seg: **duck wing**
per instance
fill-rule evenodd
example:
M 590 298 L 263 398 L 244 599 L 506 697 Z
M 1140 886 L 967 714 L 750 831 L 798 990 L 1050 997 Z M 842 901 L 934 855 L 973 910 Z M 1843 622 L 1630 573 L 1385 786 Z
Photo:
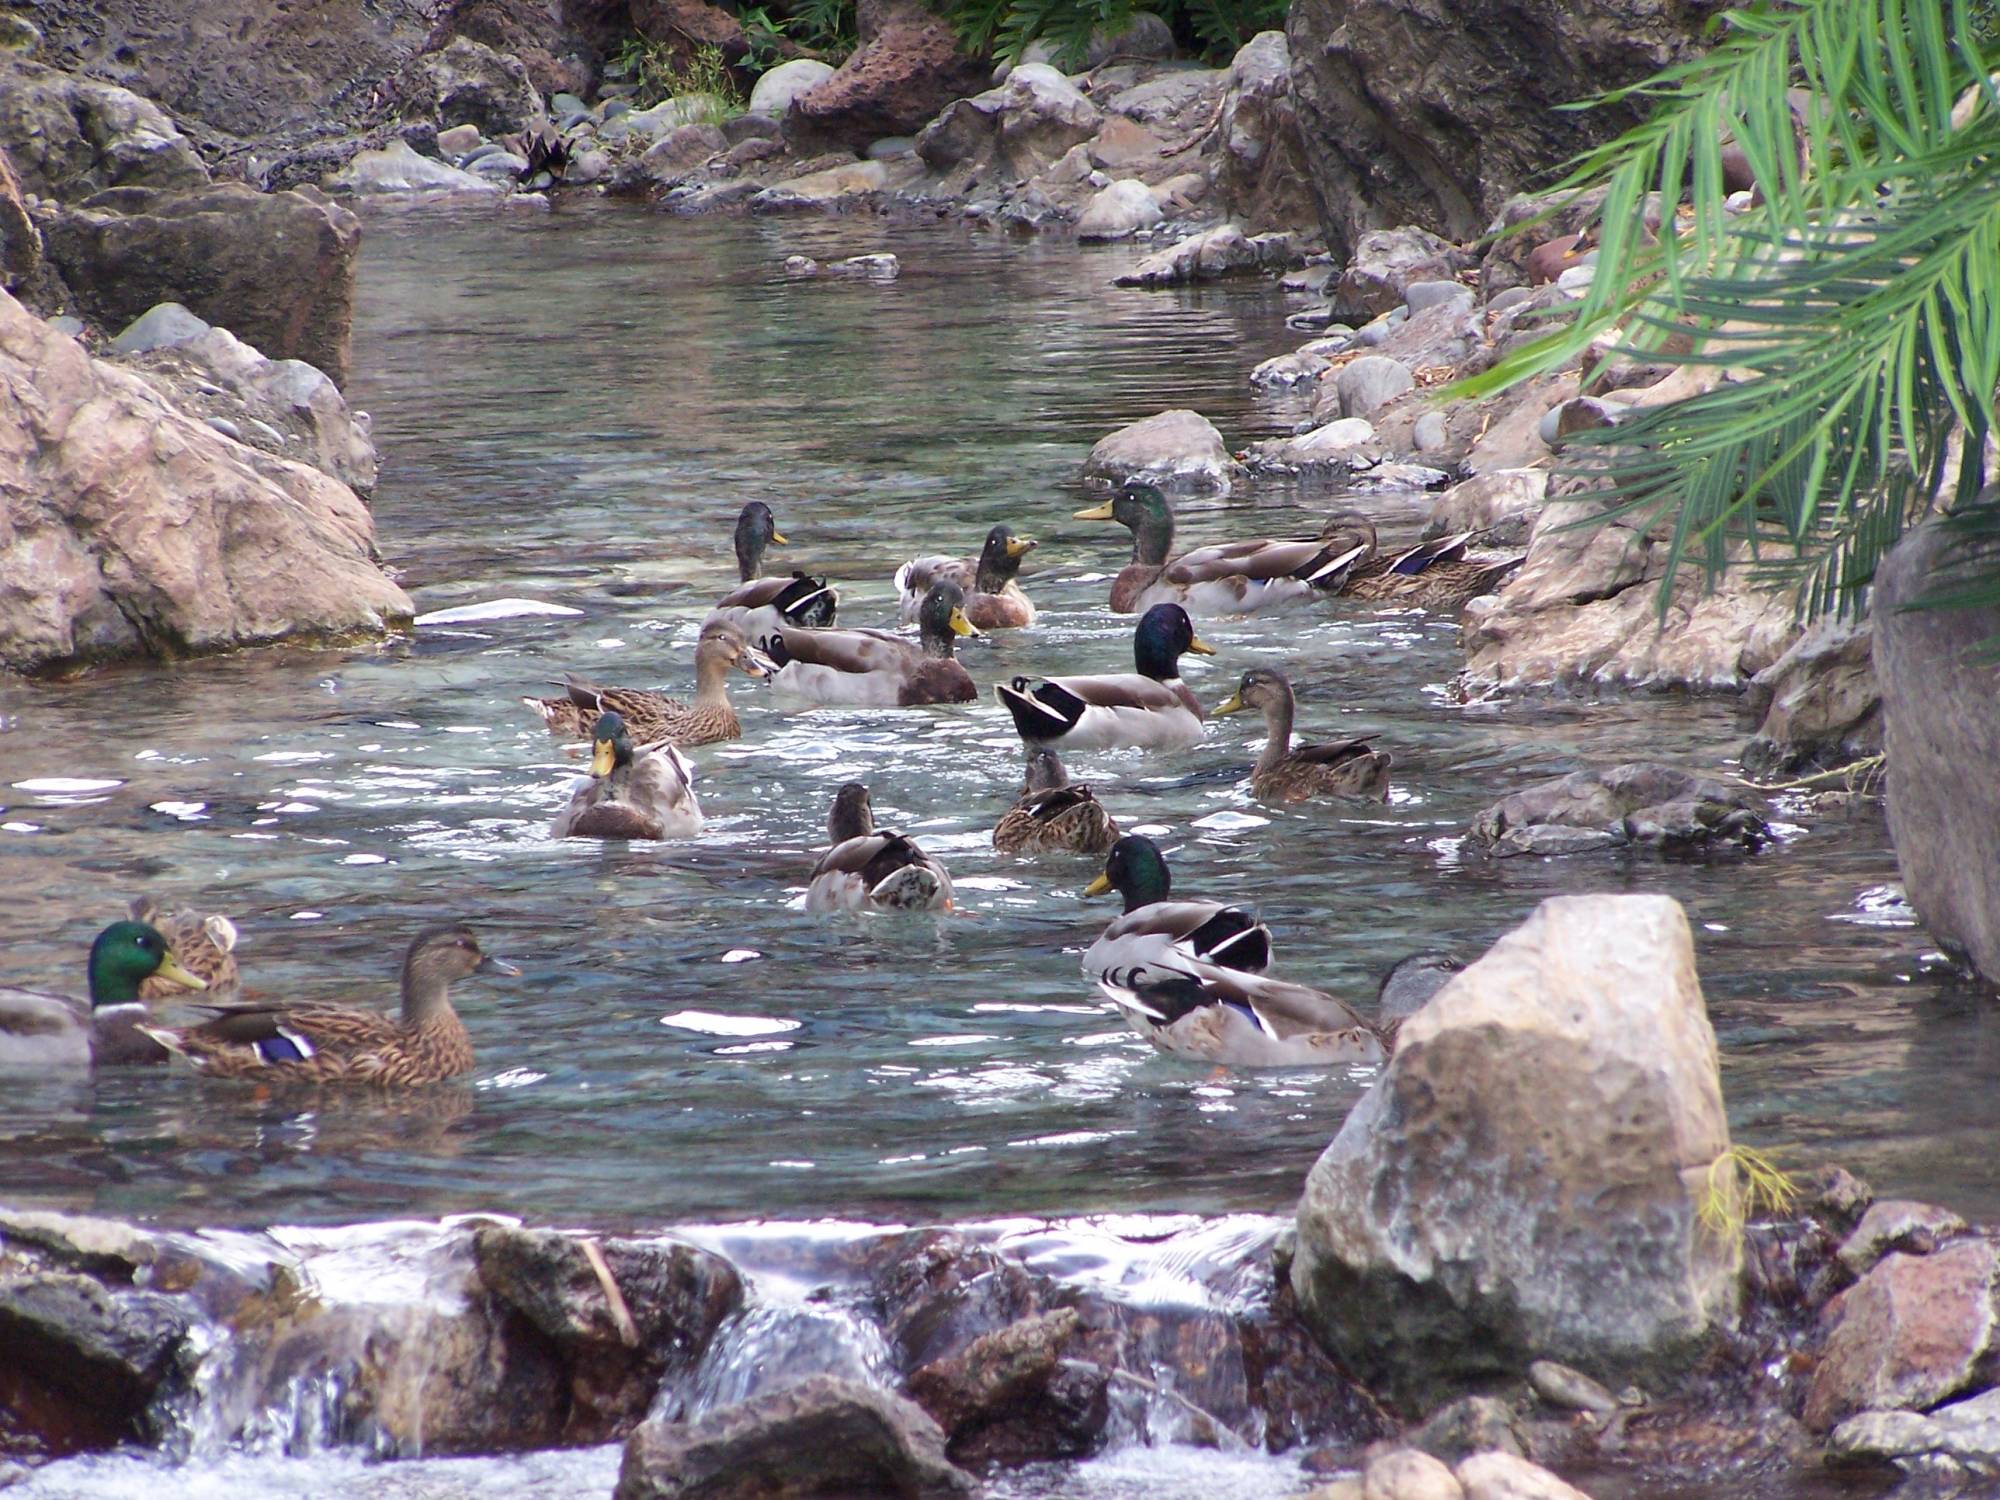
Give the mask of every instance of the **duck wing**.
M 968 601 L 974 597 L 978 562 L 974 558 L 933 555 L 911 559 L 898 568 L 894 580 L 899 596 L 899 621 L 906 625 L 916 623 L 921 602 L 932 586 L 943 578 L 957 583 Z
M 1114 918 L 1084 956 L 1083 971 L 1095 979 L 1110 970 L 1172 964 L 1177 958 L 1203 961 L 1245 972 L 1259 972 L 1270 965 L 1272 938 L 1268 928 L 1248 910 L 1214 901 L 1160 901 Z
M 1381 1064 L 1388 1050 L 1379 1032 L 1340 998 L 1312 987 L 1196 962 L 1106 973 L 1099 986 L 1137 1028 L 1164 1050 L 1254 1065 Z

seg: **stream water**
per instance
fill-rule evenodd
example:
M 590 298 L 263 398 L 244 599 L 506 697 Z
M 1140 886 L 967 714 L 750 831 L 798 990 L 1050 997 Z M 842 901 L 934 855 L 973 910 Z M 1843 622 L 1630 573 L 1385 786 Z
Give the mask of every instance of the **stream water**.
M 0 1124 L 0 1199 L 194 1225 L 344 1224 L 485 1209 L 608 1229 L 828 1216 L 893 1223 L 1130 1212 L 1281 1214 L 1365 1077 L 1211 1072 L 1154 1056 L 1082 984 L 1076 959 L 1110 911 L 1078 902 L 1091 863 L 995 856 L 988 833 L 1018 786 L 1019 745 L 1001 709 L 810 710 L 735 678 L 744 738 L 694 753 L 710 830 L 697 842 L 624 848 L 546 836 L 576 769 L 518 701 L 562 671 L 684 690 L 700 615 L 734 579 L 728 529 L 745 500 L 768 500 L 791 544 L 771 560 L 832 575 L 846 623 L 892 621 L 894 567 L 915 552 L 970 551 L 994 520 L 1041 538 L 1023 582 L 1045 612 L 1038 628 L 962 649 L 981 685 L 1022 673 L 1130 668 L 1130 625 L 1102 608 L 1125 534 L 1069 518 L 1087 445 L 1116 425 L 1173 405 L 1208 414 L 1234 445 L 1291 428 L 1302 412 L 1249 390 L 1250 365 L 1294 345 L 1283 296 L 1257 282 L 1165 295 L 1109 287 L 1136 253 L 868 220 L 679 220 L 634 208 L 379 215 L 367 225 L 350 400 L 373 414 L 383 473 L 374 504 L 381 547 L 427 613 L 511 598 L 564 609 L 419 627 L 413 639 L 370 650 L 276 650 L 49 684 L 0 681 L 0 982 L 79 990 L 88 938 L 140 890 L 231 913 L 252 993 L 388 1003 L 407 935 L 440 916 L 464 917 L 525 973 L 458 992 L 480 1059 L 470 1083 L 412 1101 L 276 1098 L 170 1071 L 9 1084 Z M 1476 953 L 1550 893 L 1665 890 L 1690 908 L 1737 1137 L 1800 1162 L 1842 1160 L 1884 1189 L 1999 1214 L 1994 1023 L 1908 920 L 1878 806 L 1786 815 L 1785 840 L 1758 856 L 1688 864 L 1620 854 L 1487 865 L 1459 848 L 1469 817 L 1508 789 L 1580 766 L 1642 756 L 1725 769 L 1747 732 L 1730 703 L 1669 697 L 1458 706 L 1447 689 L 1459 660 L 1451 621 L 1337 603 L 1280 617 L 1203 626 L 1218 656 L 1188 661 L 1190 686 L 1213 703 L 1248 664 L 1281 659 L 1299 684 L 1304 734 L 1377 733 L 1398 767 L 1389 805 L 1286 812 L 1247 798 L 1256 728 L 1223 720 L 1194 751 L 1087 755 L 1073 764 L 1121 819 L 1169 848 L 1179 888 L 1256 903 L 1278 937 L 1277 971 L 1366 1000 L 1390 961 L 1421 946 Z M 834 788 L 852 778 L 952 868 L 963 911 L 945 920 L 816 919 L 796 907 Z M 1180 512 L 1185 541 L 1308 529 L 1327 496 L 1261 483 Z M 903 258 L 893 285 L 785 280 L 782 259 L 887 249 Z M 1371 499 L 1392 538 L 1420 523 L 1420 498 Z M 284 1493 L 276 1479 L 226 1480 L 213 1493 Z M 432 1493 L 414 1472 L 366 1493 Z M 543 1494 L 528 1463 L 507 1493 Z

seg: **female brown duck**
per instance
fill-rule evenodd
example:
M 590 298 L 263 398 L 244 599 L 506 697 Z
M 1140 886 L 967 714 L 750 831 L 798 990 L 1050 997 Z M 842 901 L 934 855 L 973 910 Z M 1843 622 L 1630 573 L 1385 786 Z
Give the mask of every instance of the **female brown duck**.
M 483 953 L 470 927 L 454 924 L 424 929 L 409 945 L 402 968 L 400 1015 L 335 1006 L 234 1006 L 201 1026 L 177 1029 L 144 1027 L 146 1033 L 205 1073 L 224 1077 L 323 1084 L 354 1083 L 393 1087 L 421 1085 L 449 1079 L 472 1069 L 474 1058 L 471 1040 L 448 997 L 451 982 L 477 972 L 519 974 L 519 969 Z
M 1322 796 L 1360 797 L 1380 801 L 1387 799 L 1392 755 L 1372 748 L 1367 738 L 1353 738 L 1324 743 L 1291 744 L 1296 704 L 1293 690 L 1285 673 L 1269 668 L 1255 668 L 1243 673 L 1238 690 L 1212 712 L 1216 718 L 1254 709 L 1263 713 L 1268 740 L 1250 776 L 1252 794 L 1270 802 L 1299 802 Z

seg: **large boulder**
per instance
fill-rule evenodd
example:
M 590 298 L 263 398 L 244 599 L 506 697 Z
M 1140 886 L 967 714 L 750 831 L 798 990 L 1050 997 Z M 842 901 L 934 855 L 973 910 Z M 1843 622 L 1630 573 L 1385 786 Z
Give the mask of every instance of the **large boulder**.
M 1233 222 L 1197 233 L 1142 258 L 1132 269 L 1113 278 L 1118 286 L 1162 287 L 1211 280 L 1295 262 L 1299 246 L 1290 234 L 1274 233 L 1251 236 Z
M 443 49 L 423 55 L 417 64 L 436 99 L 435 118 L 440 130 L 468 124 L 490 137 L 519 133 L 547 123 L 542 98 L 521 60 L 465 37 L 455 37 Z
M 0 138 L 25 191 L 67 202 L 79 201 L 110 187 L 190 188 L 207 184 L 210 172 L 166 111 L 129 90 L 24 61 L 0 68 Z
M 1115 485 L 1136 477 L 1169 491 L 1228 493 L 1239 470 L 1219 432 L 1205 417 L 1189 409 L 1172 409 L 1124 426 L 1096 442 L 1084 464 L 1084 478 Z
M 351 411 L 331 378 L 300 359 L 272 361 L 225 329 L 213 327 L 175 303 L 163 303 L 149 310 L 112 340 L 110 354 L 148 378 L 173 404 L 235 439 L 279 456 L 299 458 L 364 495 L 371 493 L 377 476 L 376 456 L 365 415 Z
M 1637 845 L 1685 851 L 1717 845 L 1756 846 L 1769 838 L 1766 803 L 1750 790 L 1653 762 L 1634 762 L 1606 768 L 1580 770 L 1515 791 L 1484 810 L 1472 823 L 1468 836 L 1474 848 L 1501 857 L 1521 855 L 1560 855 Z
M 43 243 L 39 227 L 28 210 L 23 189 L 4 149 L 0 147 L 0 284 L 13 291 L 20 291 L 35 281 L 43 263 Z
M 1881 752 L 1883 739 L 1882 696 L 1873 666 L 1873 622 L 1827 619 L 1816 622 L 1778 659 L 1752 677 L 1744 705 L 1759 727 L 1742 756 L 1744 767 L 1755 774 L 1774 777 L 1833 769 Z
M 1531 185 L 1582 149 L 1635 123 L 1644 109 L 1640 100 L 1584 111 L 1558 109 L 1642 77 L 1693 49 L 1716 6 L 1679 0 L 1463 0 L 1445 7 L 1430 0 L 1297 0 L 1288 17 L 1294 96 L 1329 249 L 1342 256 L 1367 229 L 1412 223 L 1460 242 L 1476 239 L 1512 193 Z
M 375 562 L 372 519 L 352 490 L 314 469 L 249 449 L 175 409 L 138 375 L 90 357 L 78 342 L 32 316 L 8 295 L 0 297 L 0 667 L 29 670 L 131 655 L 175 657 L 293 636 L 375 635 L 412 615 L 410 601 Z
M 919 1407 L 901 1398 L 858 1382 L 821 1375 L 718 1409 L 689 1424 L 653 1419 L 636 1430 L 627 1442 L 613 1500 L 811 1500 L 815 1497 L 894 1496 L 907 1500 L 952 1500 L 975 1492 L 971 1478 L 944 1457 L 945 1434 Z
M 1402 1025 L 1394 1057 L 1310 1172 L 1300 1207 L 1291 1282 L 1313 1331 L 1357 1374 L 1419 1407 L 1496 1375 L 1520 1374 L 1535 1357 L 1551 1357 L 1609 1379 L 1656 1379 L 1701 1353 L 1734 1314 L 1740 1239 L 1702 1223 L 1703 1196 L 1734 1176 L 1713 1171 L 1730 1147 L 1713 1034 L 1706 1016 L 1686 914 L 1670 897 L 1600 895 L 1551 898 Z
M 1333 314 L 1340 319 L 1359 324 L 1401 306 L 1412 283 L 1450 280 L 1473 264 L 1472 257 L 1438 236 L 1416 227 L 1406 226 L 1391 230 L 1375 230 L 1359 235 L 1339 280 L 1330 288 Z
M 0 1280 L 0 1377 L 10 1429 L 31 1413 L 30 1423 L 59 1449 L 110 1447 L 120 1442 L 155 1441 L 161 1435 L 148 1410 L 168 1386 L 182 1383 L 195 1358 L 188 1346 L 191 1318 L 174 1298 L 128 1287 L 115 1290 L 86 1275 L 50 1271 Z
M 429 40 L 434 46 L 440 32 L 466 37 L 520 59 L 535 87 L 546 96 L 561 92 L 585 96 L 595 84 L 598 61 L 632 26 L 630 7 L 601 0 L 461 0 L 455 0 Z
M 1712 691 L 1740 691 L 1756 673 L 1776 660 L 1799 633 L 1790 591 L 1760 586 L 1739 566 L 1710 590 L 1696 564 L 1682 564 L 1662 611 L 1659 592 L 1670 549 L 1670 533 L 1624 516 L 1584 525 L 1592 499 L 1547 504 L 1534 519 L 1526 560 L 1500 592 L 1468 607 L 1463 638 L 1467 654 L 1464 682 L 1473 691 L 1512 691 L 1558 687 L 1681 687 Z
M 954 102 L 916 138 L 916 152 L 932 170 L 946 173 L 970 169 L 982 176 L 996 168 L 1018 181 L 1037 175 L 1077 145 L 1093 137 L 1103 122 L 1102 112 L 1063 75 L 1045 64 L 1024 64 L 1012 71 L 1004 85 Z
M 773 67 L 760 76 L 753 88 L 748 103 L 748 113 L 781 120 L 799 98 L 834 76 L 836 70 L 825 62 L 811 58 L 797 58 Z
M 350 212 L 306 190 L 264 194 L 239 183 L 221 183 L 184 193 L 125 189 L 60 213 L 45 228 L 46 253 L 73 294 L 78 311 L 106 326 L 119 329 L 160 302 L 179 302 L 211 324 L 224 326 L 272 359 L 304 359 L 344 385 L 348 372 L 359 220 Z
M 1218 156 L 1212 172 L 1224 212 L 1253 229 L 1301 230 L 1313 223 L 1316 217 L 1304 147 L 1292 99 L 1290 51 L 1282 31 L 1260 33 L 1238 50 L 1230 65 L 1221 114 L 1209 143 Z
M 412 193 L 490 195 L 505 191 L 502 182 L 420 154 L 402 139 L 392 139 L 381 146 L 357 152 L 324 179 L 324 186 L 334 192 L 368 195 L 387 193 Z
M 913 135 L 954 100 L 975 92 L 985 80 L 985 65 L 963 54 L 949 22 L 916 0 L 860 0 L 857 13 L 858 47 L 833 74 L 794 100 L 784 118 L 787 137 L 807 150 L 841 146 L 857 149 L 878 138 Z
M 1938 941 L 1967 959 L 1989 983 L 2000 983 L 2000 807 L 1991 769 L 1993 747 L 2000 742 L 2000 696 L 1994 693 L 1992 662 L 1985 655 L 2000 632 L 2000 608 L 1909 608 L 1919 600 L 1962 584 L 1949 523 L 1930 522 L 1902 539 L 1875 573 L 1873 667 L 1883 695 L 1889 824 L 1906 893 L 1919 918 Z M 1989 487 L 1980 497 L 1982 504 L 2000 503 L 2000 487 Z

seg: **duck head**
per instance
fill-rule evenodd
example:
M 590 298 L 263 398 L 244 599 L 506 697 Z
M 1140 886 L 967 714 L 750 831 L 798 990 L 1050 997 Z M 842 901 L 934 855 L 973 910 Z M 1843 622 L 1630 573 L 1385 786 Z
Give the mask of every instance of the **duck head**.
M 1008 525 L 1002 523 L 994 525 L 987 535 L 978 560 L 975 588 L 982 593 L 997 593 L 1016 577 L 1027 553 L 1038 546 L 1036 539 L 1016 536 Z
M 850 781 L 839 788 L 832 806 L 828 822 L 830 844 L 837 845 L 849 839 L 868 835 L 875 830 L 869 789 L 863 784 Z
M 1285 674 L 1274 669 L 1259 667 L 1244 672 L 1234 693 L 1212 711 L 1215 716 L 1224 716 L 1250 710 L 1261 712 L 1268 718 L 1278 715 L 1290 716 L 1294 703 L 1294 693 Z
M 719 677 L 732 667 L 755 679 L 762 680 L 771 676 L 777 668 L 769 656 L 749 645 L 741 633 L 725 625 L 715 625 L 704 631 L 698 642 L 696 653 L 697 678 L 702 680 L 712 675 Z
M 1171 879 L 1165 856 L 1149 837 L 1134 834 L 1121 837 L 1112 847 L 1103 872 L 1085 888 L 1083 895 L 1090 898 L 1115 889 L 1123 898 L 1125 912 L 1168 899 L 1171 889 Z
M 746 503 L 739 514 L 734 531 L 734 547 L 738 563 L 740 580 L 746 582 L 761 575 L 762 561 L 767 547 L 772 544 L 784 545 L 787 541 L 776 529 L 774 516 L 768 505 L 760 501 Z
M 139 985 L 154 974 L 191 991 L 207 989 L 206 982 L 185 970 L 175 958 L 165 937 L 149 923 L 127 920 L 110 925 L 94 940 L 89 957 L 89 982 L 92 1007 L 139 1003 Z
M 1075 519 L 1113 520 L 1126 527 L 1132 534 L 1134 541 L 1133 562 L 1156 566 L 1165 564 L 1170 554 L 1174 533 L 1174 521 L 1170 505 L 1164 492 L 1154 485 L 1139 480 L 1127 480 L 1109 502 L 1073 512 Z
M 594 779 L 610 775 L 615 769 L 631 765 L 634 751 L 628 728 L 621 714 L 608 710 L 599 717 L 593 730 L 593 751 L 590 773 Z
M 419 931 L 406 949 L 402 972 L 403 1017 L 406 1024 L 420 1024 L 445 1005 L 450 983 L 478 972 L 518 976 L 518 967 L 483 952 L 474 931 L 463 923 L 433 925 Z
M 1188 612 L 1179 604 L 1163 603 L 1154 606 L 1141 618 L 1135 630 L 1134 645 L 1135 665 L 1138 672 L 1161 682 L 1179 678 L 1179 658 L 1186 652 L 1213 656 L 1214 650 L 1196 636 Z
M 918 619 L 920 636 L 925 653 L 931 656 L 948 658 L 952 657 L 955 636 L 981 636 L 965 615 L 963 589 L 954 582 L 944 578 L 931 586 L 920 605 Z
M 1058 789 L 1068 785 L 1069 777 L 1055 750 L 1046 746 L 1031 750 L 1027 755 L 1023 796 Z

